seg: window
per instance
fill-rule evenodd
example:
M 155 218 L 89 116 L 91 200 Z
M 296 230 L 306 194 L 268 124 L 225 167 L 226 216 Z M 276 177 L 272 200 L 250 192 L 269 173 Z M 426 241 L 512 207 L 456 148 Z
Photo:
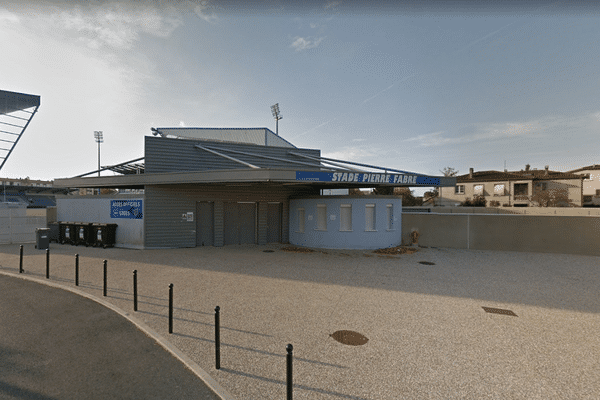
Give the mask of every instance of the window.
M 519 184 L 515 183 L 514 186 L 514 195 L 517 196 L 527 196 L 528 194 L 528 183 L 521 183 Z
M 455 194 L 465 194 L 465 186 L 463 185 L 456 185 L 455 190 Z
M 494 196 L 504 196 L 505 194 L 505 184 L 495 184 L 494 187 Z
M 375 204 L 366 204 L 365 215 L 366 220 L 365 221 L 365 231 L 376 231 L 376 222 L 375 218 L 376 216 L 375 209 L 376 211 Z
M 340 209 L 340 231 L 352 231 L 352 206 L 349 204 L 341 204 Z
M 392 230 L 394 229 L 393 220 L 393 204 L 387 204 L 387 230 Z
M 327 229 L 327 206 L 324 204 L 318 204 L 317 207 L 317 226 L 316 230 L 321 230 L 326 231 Z
M 302 233 L 304 233 L 305 229 L 305 209 L 303 208 L 299 208 L 297 211 L 298 224 L 298 228 L 297 232 Z
M 598 189 L 596 189 L 596 196 L 600 196 L 600 190 Z
M 539 182 L 537 183 L 536 184 L 536 189 L 540 191 L 546 190 L 547 188 L 547 182 Z
M 476 184 L 478 185 L 474 185 L 474 195 L 478 195 L 483 196 L 484 194 L 484 185 L 482 184 Z

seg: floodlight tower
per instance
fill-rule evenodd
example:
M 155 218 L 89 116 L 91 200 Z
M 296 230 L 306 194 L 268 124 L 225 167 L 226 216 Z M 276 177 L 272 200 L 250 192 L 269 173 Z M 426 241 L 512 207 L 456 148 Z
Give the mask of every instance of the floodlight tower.
M 280 115 L 279 106 L 277 102 L 275 105 L 271 106 L 271 110 L 274 118 L 276 121 L 276 133 L 278 136 L 278 121 L 283 118 L 281 114 Z
M 101 170 L 100 163 L 100 143 L 104 142 L 103 141 L 103 132 L 101 131 L 94 131 L 94 135 L 95 139 L 98 144 L 98 177 L 100 177 L 100 168 Z M 98 195 L 100 195 L 100 188 L 98 188 Z

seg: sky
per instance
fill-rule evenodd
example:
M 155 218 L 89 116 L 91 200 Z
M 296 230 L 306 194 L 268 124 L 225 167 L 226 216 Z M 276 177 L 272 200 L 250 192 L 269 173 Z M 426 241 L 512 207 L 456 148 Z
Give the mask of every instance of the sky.
M 223 1 L 52 1 L 4 0 L 0 5 L 0 89 L 41 96 L 41 107 L 0 173 L 1 177 L 49 180 L 70 177 L 97 169 L 97 147 L 93 131 L 102 130 L 101 165 L 112 165 L 143 156 L 143 141 L 153 127 L 266 127 L 276 131 L 270 107 L 277 102 L 283 117 L 279 122 L 279 134 L 298 147 L 320 149 L 324 156 L 438 176 L 449 166 L 464 174 L 470 170 L 522 170 L 529 163 L 532 168 L 565 171 L 600 162 L 600 6 L 595 2 L 462 2 L 458 1 L 392 2 L 324 1 L 285 2 L 276 0 L 257 2 Z

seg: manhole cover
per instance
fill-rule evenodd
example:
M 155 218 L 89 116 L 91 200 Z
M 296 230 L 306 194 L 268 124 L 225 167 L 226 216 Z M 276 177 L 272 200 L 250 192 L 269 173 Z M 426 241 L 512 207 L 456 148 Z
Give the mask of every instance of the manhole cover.
M 418 263 L 425 265 L 435 265 L 435 263 L 426 261 L 419 261 Z
M 486 307 L 481 307 L 483 308 L 485 312 L 492 313 L 507 315 L 513 316 L 517 316 L 513 311 L 505 309 L 494 308 Z
M 357 332 L 345 330 L 339 330 L 330 335 L 330 336 L 337 341 L 343 344 L 356 346 L 361 345 L 367 343 L 369 339 Z
M 274 250 L 263 250 L 263 252 L 270 253 L 274 252 Z

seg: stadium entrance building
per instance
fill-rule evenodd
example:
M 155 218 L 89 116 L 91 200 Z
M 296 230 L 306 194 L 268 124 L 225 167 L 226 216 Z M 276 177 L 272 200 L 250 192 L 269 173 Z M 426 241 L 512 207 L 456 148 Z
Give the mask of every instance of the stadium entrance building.
M 63 196 L 57 199 L 57 218 L 62 221 L 105 222 L 117 223 L 117 247 L 170 248 L 240 244 L 288 243 L 323 248 L 379 248 L 399 245 L 401 241 L 401 198 L 393 196 L 322 196 L 323 190 L 374 187 L 420 186 L 455 186 L 455 178 L 425 176 L 420 174 L 321 157 L 320 150 L 298 148 L 266 128 L 232 129 L 190 128 L 152 128 L 153 136 L 145 136 L 145 157 L 101 169 L 117 172 L 118 176 L 86 177 L 98 171 L 71 178 L 54 180 L 55 187 L 129 189 L 140 193 L 103 196 Z

